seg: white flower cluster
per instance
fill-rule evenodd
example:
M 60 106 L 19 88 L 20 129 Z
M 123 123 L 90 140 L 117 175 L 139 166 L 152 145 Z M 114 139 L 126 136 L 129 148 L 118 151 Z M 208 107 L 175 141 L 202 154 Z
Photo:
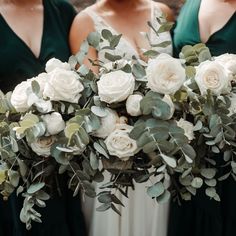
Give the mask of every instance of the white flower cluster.
M 82 84 L 79 80 L 79 76 L 75 71 L 70 70 L 70 66 L 68 63 L 64 63 L 57 59 L 53 58 L 47 62 L 46 67 L 47 73 L 40 73 L 37 77 L 24 81 L 15 87 L 12 94 L 11 99 L 11 103 L 17 112 L 26 112 L 34 104 L 39 111 L 39 112 L 46 113 L 50 112 L 52 109 L 52 105 L 50 101 L 64 101 L 73 103 L 77 103 L 81 97 L 81 93 L 84 88 Z M 32 88 L 32 82 L 35 81 L 40 85 L 40 91 L 38 95 L 34 94 Z
M 84 88 L 82 84 L 79 79 L 79 75 L 75 72 L 71 70 L 69 63 L 64 63 L 57 59 L 53 58 L 47 62 L 46 67 L 46 73 L 42 73 L 35 77 L 26 81 L 24 81 L 15 87 L 12 94 L 11 99 L 11 103 L 17 112 L 25 113 L 34 105 L 38 111 L 38 112 L 42 113 L 41 117 L 44 127 L 45 133 L 41 136 L 37 138 L 34 142 L 30 143 L 32 150 L 37 154 L 41 156 L 48 157 L 50 154 L 50 150 L 52 145 L 56 140 L 56 135 L 65 129 L 66 124 L 62 117 L 60 113 L 53 111 L 52 101 L 63 101 L 73 103 L 78 103 L 82 92 Z M 33 89 L 33 81 L 37 82 L 40 88 L 39 91 L 35 93 Z

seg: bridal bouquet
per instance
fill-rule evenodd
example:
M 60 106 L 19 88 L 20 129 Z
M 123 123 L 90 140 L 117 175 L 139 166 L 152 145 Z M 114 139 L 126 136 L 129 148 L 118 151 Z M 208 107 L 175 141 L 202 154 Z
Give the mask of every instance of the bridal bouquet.
M 219 182 L 231 176 L 236 179 L 235 139 L 236 117 L 236 87 L 235 83 L 236 69 L 236 55 L 227 54 L 212 58 L 206 45 L 185 46 L 178 59 L 164 53 L 158 54 L 158 48 L 170 46 L 169 40 L 153 46 L 143 53 L 144 59 L 134 57 L 129 59 L 114 52 L 122 35 L 114 35 L 108 30 L 104 29 L 101 34 L 94 32 L 90 34 L 77 55 L 70 58 L 68 64 L 52 58 L 46 65 L 45 72 L 20 84 L 11 92 L 5 95 L 0 93 L 0 190 L 5 199 L 16 190 L 17 195 L 21 194 L 24 198 L 24 203 L 20 217 L 29 230 L 32 221 L 41 222 L 40 215 L 33 206 L 46 207 L 45 201 L 50 198 L 54 189 L 60 192 L 59 174 L 68 173 L 68 187 L 74 191 L 74 197 L 80 191 L 91 197 L 97 196 L 101 205 L 97 211 L 104 211 L 110 208 L 119 213 L 116 204 L 124 205 L 117 197 L 116 190 L 128 197 L 128 189 L 140 183 L 147 182 L 147 194 L 161 203 L 168 201 L 171 195 L 176 199 L 190 200 L 202 187 L 208 197 L 221 201 L 216 189 Z M 93 66 L 99 66 L 99 73 L 95 74 L 82 63 L 91 45 L 104 55 L 106 62 L 89 60 Z M 158 31 L 150 24 L 157 35 L 169 30 L 171 25 L 162 21 Z M 96 193 L 93 182 L 103 182 L 100 186 L 101 192 Z
M 100 63 L 100 71 L 93 99 L 92 111 L 100 120 L 100 128 L 92 134 L 94 141 L 90 149 L 93 154 L 101 160 L 103 168 L 111 173 L 111 179 L 100 188 L 105 190 L 98 194 L 98 200 L 103 204 L 97 209 L 102 211 L 111 208 L 116 211 L 115 204 L 121 204 L 112 192 L 114 188 L 127 195 L 123 190 L 122 186 L 133 186 L 133 182 L 140 183 L 151 179 L 152 184 L 147 188 L 147 194 L 151 197 L 156 199 L 158 203 L 168 201 L 171 194 L 177 199 L 191 200 L 192 195 L 196 195 L 198 189 L 204 188 L 206 195 L 218 201 L 221 200 L 216 190 L 217 184 L 231 175 L 235 178 L 236 171 L 235 152 L 235 85 L 234 81 L 235 77 L 236 56 L 227 54 L 216 58 L 212 58 L 208 48 L 201 44 L 184 47 L 178 60 L 166 54 L 158 54 L 154 49 L 144 52 L 145 56 L 149 58 L 148 62 L 135 58 L 127 61 L 120 55 L 104 54 L 109 63 Z M 117 36 L 104 29 L 101 37 L 103 41 L 107 40 L 110 48 Z M 90 36 L 90 42 L 95 38 L 100 36 L 96 34 Z M 167 42 L 161 46 L 168 46 Z
M 93 74 L 88 74 L 89 78 L 81 77 L 79 72 L 72 70 L 70 64 L 62 62 L 54 58 L 48 61 L 46 67 L 46 72 L 17 85 L 13 91 L 5 95 L 1 93 L 0 104 L 0 186 L 1 193 L 6 201 L 9 196 L 16 189 L 17 195 L 21 194 L 24 198 L 24 203 L 20 217 L 29 230 L 31 226 L 31 221 L 41 222 L 40 215 L 34 208 L 35 205 L 42 207 L 46 206 L 45 200 L 49 199 L 58 188 L 58 195 L 61 187 L 58 174 L 68 173 L 68 185 L 74 192 L 75 197 L 81 188 L 85 194 L 91 197 L 96 197 L 94 187 L 91 183 L 92 180 L 101 181 L 102 177 L 101 173 L 90 164 L 89 158 L 82 153 L 86 153 L 86 147 L 90 141 L 89 133 L 99 127 L 99 118 L 92 114 L 90 110 L 86 108 L 89 101 L 88 87 L 93 78 Z

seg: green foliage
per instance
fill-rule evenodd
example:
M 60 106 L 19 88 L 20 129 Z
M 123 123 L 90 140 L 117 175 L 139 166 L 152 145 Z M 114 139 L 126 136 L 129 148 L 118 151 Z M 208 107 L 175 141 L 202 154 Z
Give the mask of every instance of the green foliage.
M 195 66 L 202 62 L 207 61 L 205 60 L 210 60 L 212 56 L 211 55 L 209 50 L 206 46 L 205 44 L 200 43 L 193 46 L 187 45 L 183 47 L 180 54 L 180 58 L 185 60 L 186 65 L 191 66 Z
M 150 43 L 150 36 L 147 32 L 145 36 L 151 47 L 143 53 L 144 60 L 135 56 L 127 60 L 125 53 L 117 53 L 116 48 L 119 44 L 122 36 L 115 34 L 105 28 L 101 33 L 92 32 L 82 44 L 78 53 L 69 59 L 69 66 L 71 70 L 78 74 L 78 81 L 82 83 L 83 87 L 78 104 L 70 102 L 54 101 L 41 97 L 39 83 L 34 80 L 31 84 L 31 92 L 43 101 L 52 103 L 52 110 L 45 114 L 37 108 L 36 104 L 30 104 L 29 109 L 25 113 L 16 112 L 10 103 L 11 97 L 11 92 L 5 95 L 0 92 L 0 190 L 5 200 L 16 190 L 17 195 L 21 195 L 25 198 L 20 217 L 29 230 L 32 225 L 32 221 L 41 222 L 41 215 L 35 210 L 35 206 L 46 207 L 46 202 L 50 197 L 46 192 L 52 185 L 50 180 L 54 179 L 59 187 L 57 178 L 60 173 L 69 175 L 68 186 L 73 192 L 73 197 L 81 193 L 90 197 L 97 197 L 101 204 L 96 210 L 101 211 L 112 210 L 119 214 L 118 205 L 124 206 L 118 197 L 117 190 L 125 197 L 129 196 L 129 188 L 134 186 L 134 182 L 138 183 L 147 182 L 150 178 L 155 183 L 147 188 L 147 194 L 159 203 L 168 202 L 172 194 L 177 199 L 190 200 L 201 188 L 205 188 L 205 193 L 209 198 L 220 201 L 216 188 L 219 181 L 223 181 L 230 176 L 236 180 L 236 118 L 235 114 L 230 114 L 231 101 L 228 95 L 216 96 L 209 91 L 206 95 L 201 95 L 195 80 L 196 66 L 207 60 L 213 60 L 209 50 L 203 43 L 192 46 L 187 45 L 181 50 L 180 58 L 188 79 L 181 89 L 170 98 L 174 104 L 174 108 L 164 101 L 162 95 L 152 91 L 146 86 L 147 78 L 146 70 L 149 60 L 159 55 L 159 49 L 168 47 L 172 42 L 166 41 L 156 44 Z M 114 106 L 101 101 L 97 83 L 102 75 L 109 72 L 119 70 L 132 74 L 135 79 L 135 84 L 133 94 L 139 94 L 144 98 L 139 102 L 141 113 L 137 116 L 128 115 L 125 99 Z M 33 151 L 33 144 L 49 135 L 47 125 L 42 116 L 55 112 L 59 112 L 65 125 L 63 130 L 53 135 L 51 145 L 42 142 L 42 150 L 48 148 L 50 155 L 40 155 Z M 158 37 L 163 33 L 169 31 L 173 24 L 165 21 L 163 17 L 156 18 L 160 25 L 158 29 L 151 22 L 147 23 Z M 101 128 L 110 131 L 109 135 L 119 132 L 120 136 L 113 138 L 114 143 L 109 147 L 106 140 L 95 136 L 97 130 Z M 87 58 L 90 47 L 95 48 L 99 53 L 103 53 L 108 63 Z M 106 120 L 107 112 L 107 108 L 115 110 L 120 118 L 115 121 L 123 124 L 118 125 Z M 221 168 L 228 168 L 223 176 L 219 176 L 218 165 L 216 165 L 216 154 L 224 162 Z M 93 66 L 99 66 L 99 73 L 95 74 L 84 63 L 85 58 L 89 60 Z M 94 182 L 102 182 L 99 193 L 95 192 Z M 127 152 L 126 148 L 137 149 L 121 157 L 119 153 Z M 180 125 L 180 119 L 190 122 L 185 127 Z M 109 180 L 103 176 L 104 170 L 110 174 Z M 232 91 L 236 90 L 235 84 L 232 84 Z M 124 126 L 118 131 L 118 126 Z M 189 138 L 189 132 L 193 137 Z

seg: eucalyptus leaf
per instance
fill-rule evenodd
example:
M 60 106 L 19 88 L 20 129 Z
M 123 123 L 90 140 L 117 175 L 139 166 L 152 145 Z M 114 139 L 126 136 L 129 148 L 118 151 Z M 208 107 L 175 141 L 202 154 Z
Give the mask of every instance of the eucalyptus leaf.
M 210 187 L 214 187 L 218 184 L 217 183 L 216 179 L 209 179 L 211 180 L 207 179 L 205 181 L 206 185 L 208 185 Z
M 111 209 L 111 203 L 107 203 L 103 204 L 95 209 L 98 211 L 101 212 L 108 210 L 110 207 Z
M 191 183 L 191 186 L 197 189 L 201 188 L 203 184 L 203 182 L 202 178 L 197 177 L 193 179 Z
M 92 47 L 97 48 L 99 45 L 101 37 L 99 33 L 97 32 L 91 32 L 88 36 L 87 38 L 88 42 Z
M 165 189 L 163 183 L 160 182 L 155 184 L 154 185 L 147 188 L 147 193 L 150 197 L 154 198 L 158 197 L 164 193 Z
M 36 95 L 38 95 L 40 91 L 40 87 L 39 83 L 35 80 L 32 80 L 31 84 L 32 90 Z
M 103 29 L 101 33 L 103 38 L 109 41 L 111 41 L 111 40 L 113 36 L 113 34 L 111 33 L 112 32 L 107 29 Z
M 39 183 L 35 183 L 31 184 L 27 190 L 28 195 L 29 194 L 33 194 L 37 192 L 42 189 L 45 185 L 45 183 L 43 182 L 37 182 Z
M 215 177 L 216 173 L 216 169 L 210 168 L 203 168 L 205 169 L 201 169 L 201 175 L 204 177 L 208 179 L 211 179 Z
M 210 197 L 210 198 L 214 198 L 215 197 L 217 193 L 216 194 L 216 189 L 212 187 L 208 188 L 205 190 L 206 195 Z
M 109 159 L 109 157 L 107 153 L 103 147 L 99 144 L 98 144 L 96 141 L 93 145 L 96 151 L 104 156 Z
M 92 152 L 90 154 L 90 164 L 93 169 L 93 170 L 97 170 L 99 166 L 99 161 L 96 155 Z
M 175 158 L 173 157 L 168 156 L 162 153 L 160 155 L 167 165 L 173 168 L 176 168 L 177 166 L 177 162 Z
M 103 117 L 107 116 L 108 113 L 107 112 L 103 107 L 93 106 L 92 105 L 91 110 L 92 112 L 99 117 Z
M 170 199 L 171 195 L 169 191 L 167 190 L 165 190 L 163 194 L 156 198 L 156 200 L 159 204 L 163 204 L 168 202 Z

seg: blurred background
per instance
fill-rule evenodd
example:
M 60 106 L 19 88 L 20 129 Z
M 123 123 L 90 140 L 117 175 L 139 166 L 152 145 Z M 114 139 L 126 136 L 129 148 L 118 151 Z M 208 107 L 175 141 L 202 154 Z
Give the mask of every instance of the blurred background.
M 178 12 L 182 4 L 183 0 L 159 0 L 159 2 L 162 2 L 170 6 L 175 12 L 175 14 L 178 14 Z M 70 0 L 72 4 L 73 3 L 76 6 L 79 11 L 94 3 L 97 0 Z

